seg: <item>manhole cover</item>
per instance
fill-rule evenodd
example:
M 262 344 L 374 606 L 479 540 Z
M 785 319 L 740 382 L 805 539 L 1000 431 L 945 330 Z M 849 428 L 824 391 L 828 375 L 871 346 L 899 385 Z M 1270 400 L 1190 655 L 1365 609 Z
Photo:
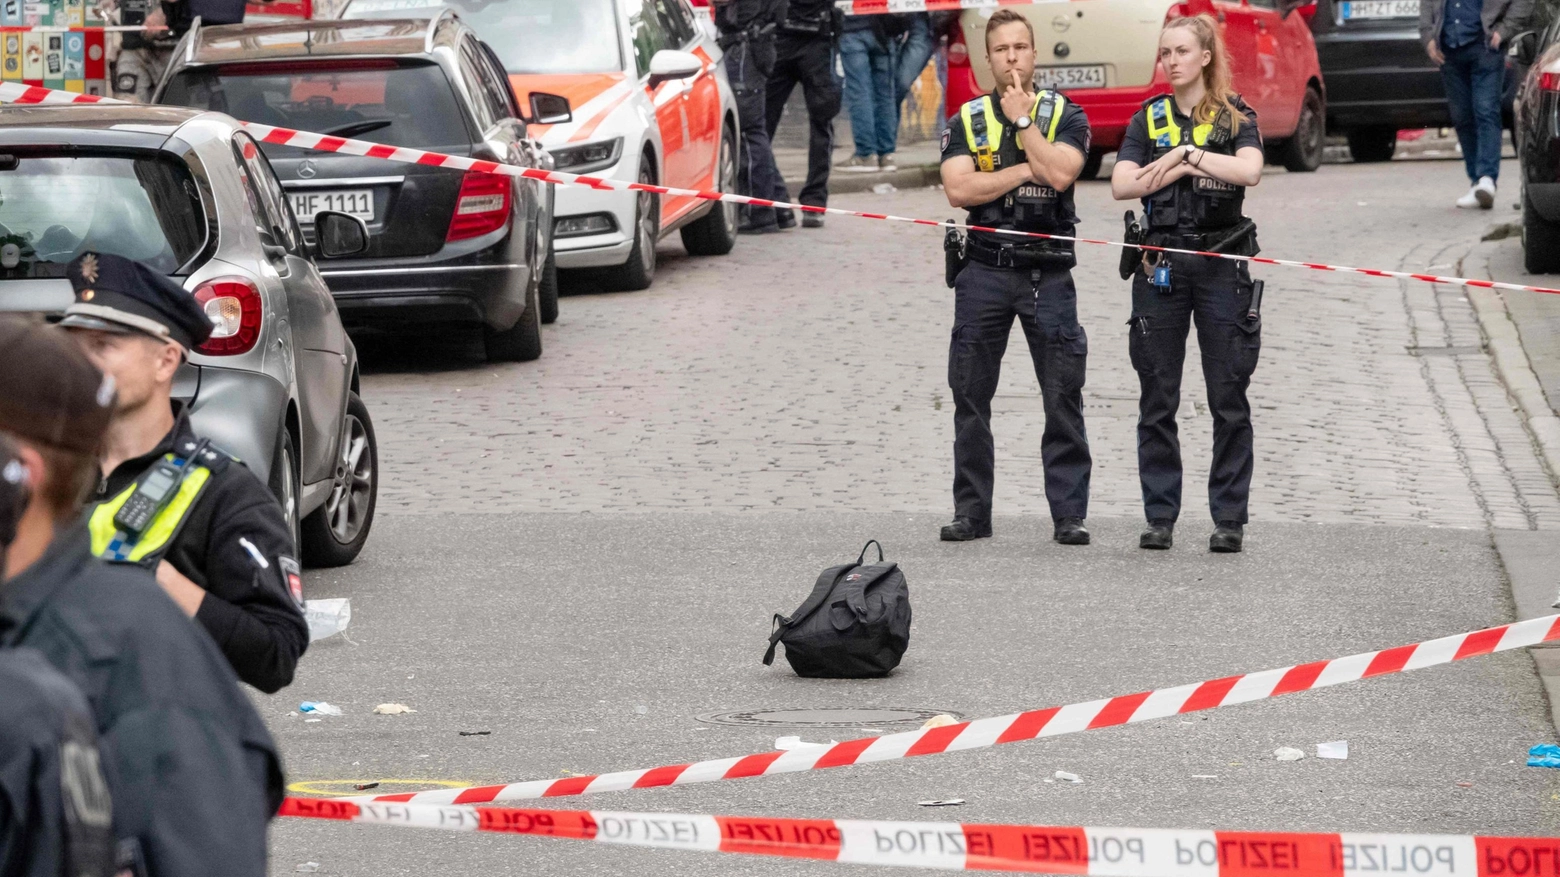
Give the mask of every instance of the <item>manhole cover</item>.
M 937 715 L 946 714 L 959 718 L 958 714 L 945 710 L 931 709 L 871 708 L 848 708 L 844 709 L 770 709 L 721 712 L 696 716 L 700 722 L 727 725 L 751 725 L 777 727 L 809 727 L 870 728 L 916 726 Z

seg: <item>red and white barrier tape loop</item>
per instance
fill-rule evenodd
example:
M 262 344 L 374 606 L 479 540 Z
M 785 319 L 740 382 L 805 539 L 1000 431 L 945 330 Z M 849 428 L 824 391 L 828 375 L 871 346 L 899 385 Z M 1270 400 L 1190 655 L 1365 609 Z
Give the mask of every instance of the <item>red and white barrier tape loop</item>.
M 532 835 L 644 847 L 826 860 L 863 864 L 966 870 L 999 870 L 1091 875 L 1095 877 L 1374 877 L 1389 872 L 1438 877 L 1549 877 L 1560 871 L 1560 841 L 1553 838 L 1361 833 L 1297 833 L 811 819 L 594 811 L 512 809 L 405 804 L 361 804 L 337 800 L 287 798 L 281 816 L 463 831 Z
M 802 212 L 828 214 L 907 223 L 922 226 L 983 231 L 1017 238 L 1046 239 L 1115 247 L 1132 246 L 1118 241 L 1005 230 L 964 224 L 776 201 L 714 191 L 690 190 L 500 164 L 494 162 L 397 147 L 245 122 L 244 128 L 267 143 L 321 151 L 365 156 L 393 161 L 514 176 L 558 184 L 585 186 L 600 190 L 650 191 L 657 194 L 789 209 Z M 1145 250 L 1285 267 L 1484 288 L 1560 294 L 1560 289 L 1474 279 L 1227 254 L 1168 247 L 1139 246 Z M 37 104 L 124 103 L 106 98 L 5 82 L 0 83 L 0 103 Z
M 858 739 L 835 744 L 600 775 L 377 796 L 354 796 L 342 800 L 450 804 L 460 805 L 579 795 L 589 793 L 687 784 L 806 771 L 988 747 L 1169 717 L 1439 665 L 1472 657 L 1560 640 L 1560 614 L 1400 647 L 1135 694 L 958 723 L 947 726 Z

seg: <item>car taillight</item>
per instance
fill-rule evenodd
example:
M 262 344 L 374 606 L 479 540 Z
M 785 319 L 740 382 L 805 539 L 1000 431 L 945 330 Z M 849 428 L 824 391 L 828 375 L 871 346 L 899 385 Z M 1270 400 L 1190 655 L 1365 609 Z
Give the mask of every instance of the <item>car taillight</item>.
M 511 183 L 507 176 L 469 170 L 464 176 L 446 241 L 457 241 L 483 235 L 504 227 L 509 219 Z
M 1554 92 L 1560 91 L 1560 72 L 1544 72 L 1540 74 L 1539 85 L 1542 90 Z
M 262 320 L 262 301 L 258 288 L 244 278 L 227 277 L 214 279 L 201 284 L 194 293 L 194 297 L 213 324 L 213 333 L 205 343 L 196 348 L 197 353 L 218 356 L 243 354 L 254 348 L 260 337 Z
M 959 67 L 969 66 L 969 55 L 968 48 L 963 37 L 962 30 L 954 29 L 947 50 L 947 61 L 950 66 Z

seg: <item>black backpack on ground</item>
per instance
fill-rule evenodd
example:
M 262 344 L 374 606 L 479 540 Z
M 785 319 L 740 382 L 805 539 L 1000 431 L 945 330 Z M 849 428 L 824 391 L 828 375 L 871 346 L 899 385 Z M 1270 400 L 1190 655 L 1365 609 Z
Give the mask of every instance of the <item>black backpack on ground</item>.
M 828 568 L 820 575 L 811 594 L 790 617 L 774 615 L 775 627 L 762 663 L 769 666 L 773 661 L 777 643 L 785 644 L 785 656 L 798 676 L 828 678 L 864 678 L 885 676 L 897 666 L 908 646 L 911 618 L 907 581 L 895 562 L 885 562 L 881 545 L 874 540 L 868 542 L 856 562 Z M 877 544 L 880 558 L 876 564 L 864 564 L 867 549 Z

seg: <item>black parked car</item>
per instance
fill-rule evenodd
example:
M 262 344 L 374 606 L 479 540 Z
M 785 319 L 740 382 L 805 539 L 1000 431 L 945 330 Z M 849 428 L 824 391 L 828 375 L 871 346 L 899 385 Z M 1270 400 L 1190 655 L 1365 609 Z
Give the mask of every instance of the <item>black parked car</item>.
M 533 95 L 530 118 L 519 108 L 502 67 L 471 29 L 447 11 L 433 18 L 380 21 L 310 21 L 204 28 L 188 34 L 158 88 L 155 102 L 222 111 L 249 122 L 540 168 L 550 168 L 550 156 L 526 133 L 529 122 L 556 123 L 569 120 L 567 101 L 551 95 Z M 532 360 L 543 352 L 539 324 L 557 318 L 557 284 L 552 252 L 552 187 L 532 180 L 473 171 L 468 172 L 261 143 L 301 220 L 325 209 L 348 213 L 366 221 L 372 238 L 365 258 L 335 262 L 323 271 L 347 326 L 408 326 L 435 323 L 477 323 L 484 327 L 490 360 Z
M 1514 40 L 1515 55 L 1529 66 L 1518 91 L 1514 109 L 1515 118 L 1514 137 L 1519 157 L 1522 186 L 1523 230 L 1522 238 L 1526 270 L 1532 273 L 1560 273 L 1560 18 L 1540 33 L 1525 34 Z
M 1430 60 L 1417 30 L 1421 2 L 1442 2 L 1443 0 L 1317 0 L 1311 26 L 1327 91 L 1328 132 L 1347 136 L 1351 156 L 1358 162 L 1387 161 L 1393 156 L 1398 130 L 1448 127 L 1452 125 L 1440 70 Z M 1512 101 L 1521 72 L 1508 57 L 1504 101 L 1506 123 L 1510 125 Z

